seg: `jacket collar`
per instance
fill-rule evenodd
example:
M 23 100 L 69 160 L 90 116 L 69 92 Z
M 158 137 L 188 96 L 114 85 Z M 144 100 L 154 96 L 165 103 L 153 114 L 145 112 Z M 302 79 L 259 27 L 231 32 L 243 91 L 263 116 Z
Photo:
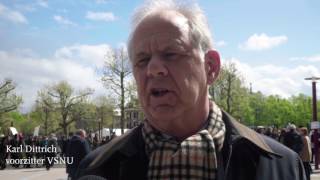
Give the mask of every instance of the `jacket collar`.
M 137 155 L 141 157 L 141 159 L 146 159 L 146 156 L 141 149 L 144 149 L 144 142 L 142 138 L 141 127 L 142 129 L 142 123 L 141 125 L 130 130 L 120 137 L 117 137 L 110 142 L 98 148 L 100 152 L 89 165 L 90 170 L 98 166 L 99 166 L 108 160 L 114 155 L 119 152 L 120 152 L 121 155 L 129 158 Z
M 261 134 L 259 134 L 253 130 L 240 123 L 234 119 L 231 115 L 224 111 L 222 111 L 223 121 L 225 122 L 227 131 L 225 136 L 229 136 L 229 140 L 229 144 L 235 143 L 236 139 L 245 139 L 254 144 L 257 148 L 266 153 L 271 154 L 278 156 L 282 156 L 273 151 L 270 147 L 265 141 Z

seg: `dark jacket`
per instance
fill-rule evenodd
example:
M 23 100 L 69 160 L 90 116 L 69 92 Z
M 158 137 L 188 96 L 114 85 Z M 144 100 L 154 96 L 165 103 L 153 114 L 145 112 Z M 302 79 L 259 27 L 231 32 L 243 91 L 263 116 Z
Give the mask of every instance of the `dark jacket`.
M 218 173 L 219 180 L 305 180 L 305 175 L 302 163 L 298 155 L 293 151 L 270 138 L 259 134 L 234 120 L 231 116 L 223 111 L 223 119 L 226 125 L 226 135 L 222 151 L 218 156 L 218 162 L 220 166 Z M 124 135 L 97 149 L 91 153 L 82 161 L 77 174 L 77 178 L 89 175 L 96 175 L 104 177 L 109 180 L 118 179 L 146 179 L 148 163 L 148 159 L 145 153 L 145 146 L 141 131 L 142 126 L 139 126 Z
M 303 148 L 303 137 L 295 130 L 290 130 L 289 132 L 285 133 L 283 143 L 285 145 L 294 151 L 299 154 L 302 150 Z
M 83 139 L 79 136 L 76 135 L 72 137 L 67 146 L 66 155 L 66 157 L 73 157 L 73 163 L 71 164 L 66 164 L 67 173 L 72 177 L 74 177 L 76 170 L 78 167 L 81 161 L 90 151 L 89 145 L 88 144 L 85 139 Z

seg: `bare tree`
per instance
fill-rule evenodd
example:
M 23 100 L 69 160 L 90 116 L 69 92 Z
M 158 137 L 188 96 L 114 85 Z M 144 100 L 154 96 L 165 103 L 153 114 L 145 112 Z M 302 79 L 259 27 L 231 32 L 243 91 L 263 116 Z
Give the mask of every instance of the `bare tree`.
M 232 90 L 234 90 L 234 88 L 232 87 L 234 83 L 237 79 L 238 78 L 236 74 L 237 73 L 237 69 L 235 68 L 235 64 L 231 63 L 229 64 L 227 64 L 226 67 L 228 70 L 226 74 L 225 72 L 226 80 L 226 89 L 225 89 L 227 92 L 227 112 L 231 112 L 231 104 L 233 99 L 232 98 Z
M 127 95 L 128 90 L 126 82 L 130 76 L 132 72 L 131 64 L 130 64 L 127 51 L 124 47 L 123 47 L 116 49 L 112 49 L 108 52 L 106 56 L 105 65 L 103 71 L 103 75 L 102 80 L 106 88 L 110 88 L 118 98 L 117 99 L 121 102 L 119 103 L 120 109 L 120 119 L 121 133 L 123 133 L 124 125 L 124 115 L 125 99 Z
M 43 90 L 39 90 L 41 91 L 38 91 L 38 97 L 36 101 L 38 108 L 40 108 L 41 115 L 41 119 L 44 123 L 45 136 L 46 135 L 48 135 L 48 122 L 50 118 L 50 114 L 53 110 L 54 112 L 54 103 L 52 98 L 47 92 Z
M 4 113 L 12 111 L 18 108 L 19 104 L 22 102 L 22 98 L 13 93 L 14 90 L 16 86 L 13 84 L 12 80 L 8 79 L 5 79 L 4 82 L 0 83 L 0 115 Z
M 62 128 L 65 135 L 67 134 L 67 129 L 70 124 L 77 119 L 73 118 L 70 118 L 74 106 L 84 101 L 87 97 L 93 93 L 93 90 L 89 89 L 86 89 L 76 94 L 74 93 L 74 89 L 66 81 L 62 81 L 48 88 L 46 93 L 52 98 L 53 102 L 52 106 L 60 113 L 61 117 L 61 121 L 59 124 L 60 128 Z
M 100 96 L 96 98 L 94 102 L 96 109 L 96 117 L 99 121 L 99 136 L 101 139 L 102 135 L 101 133 L 103 128 L 106 124 L 107 127 L 109 127 L 110 132 L 113 132 L 112 122 L 114 106 L 114 99 L 110 98 L 112 97 L 102 96 Z

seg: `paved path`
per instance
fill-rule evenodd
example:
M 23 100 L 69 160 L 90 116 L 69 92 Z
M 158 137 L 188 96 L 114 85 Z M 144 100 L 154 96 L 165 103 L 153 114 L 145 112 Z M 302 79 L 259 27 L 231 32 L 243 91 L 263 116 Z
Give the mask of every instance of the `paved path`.
M 313 174 L 311 176 L 311 180 L 320 180 L 320 169 L 317 170 L 313 169 Z M 314 168 L 314 164 L 311 164 L 311 167 Z
M 320 180 L 320 172 L 318 171 L 316 172 L 311 175 L 311 180 Z
M 67 180 L 67 175 L 65 172 L 65 168 L 52 168 L 48 171 L 44 168 L 32 168 L 28 169 L 24 168 L 15 169 L 9 168 L 4 170 L 0 170 L 0 179 L 3 180 Z M 311 176 L 311 180 L 320 180 L 320 169 L 318 170 L 314 170 L 314 172 Z
M 0 179 L 3 180 L 67 180 L 67 175 L 65 171 L 65 168 L 52 168 L 48 171 L 44 168 L 31 168 L 25 169 L 27 168 L 12 169 L 8 168 L 10 169 L 0 170 Z

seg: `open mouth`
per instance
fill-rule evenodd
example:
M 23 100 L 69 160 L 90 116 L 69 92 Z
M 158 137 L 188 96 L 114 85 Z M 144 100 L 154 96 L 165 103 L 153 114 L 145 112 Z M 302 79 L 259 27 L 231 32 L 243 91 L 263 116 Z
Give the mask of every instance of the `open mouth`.
M 163 96 L 169 92 L 169 90 L 168 89 L 160 88 L 155 88 L 151 89 L 151 95 L 156 97 L 160 97 Z

